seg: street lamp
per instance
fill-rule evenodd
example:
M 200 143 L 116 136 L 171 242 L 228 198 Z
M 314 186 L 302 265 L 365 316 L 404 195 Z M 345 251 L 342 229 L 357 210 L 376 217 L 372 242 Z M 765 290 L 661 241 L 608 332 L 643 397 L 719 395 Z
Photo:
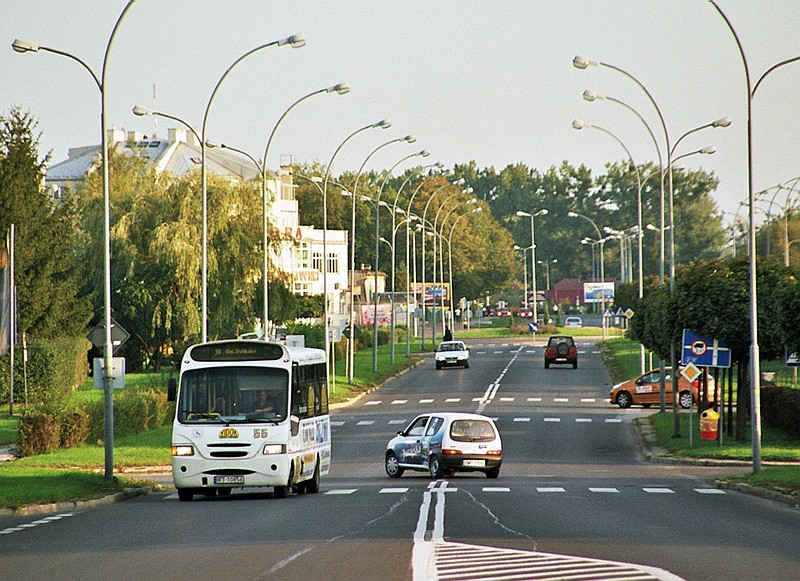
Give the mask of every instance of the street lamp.
M 545 266 L 546 270 L 546 289 L 549 293 L 550 287 L 550 265 L 558 262 L 557 258 L 544 261 L 540 260 L 537 260 L 537 264 Z
M 341 95 L 349 93 L 351 87 L 346 83 L 340 83 L 308 93 L 295 101 L 284 111 L 274 126 L 266 144 L 263 159 L 263 171 L 261 171 L 262 183 L 262 217 L 263 285 L 263 324 L 264 338 L 268 336 L 269 323 L 268 272 L 269 265 L 268 256 L 268 229 L 267 182 L 268 156 L 275 133 L 283 120 L 296 105 L 313 96 L 324 93 L 335 93 Z M 323 229 L 323 288 L 325 311 L 325 319 L 327 322 L 327 288 L 326 281 L 327 267 L 326 240 L 327 228 Z M 326 325 L 326 349 L 327 345 L 327 323 Z
M 11 44 L 14 52 L 23 53 L 44 51 L 69 58 L 80 64 L 91 76 L 100 92 L 101 100 L 101 141 L 102 177 L 104 212 L 104 294 L 104 330 L 103 369 L 105 435 L 104 458 L 104 478 L 109 479 L 113 478 L 113 457 L 114 425 L 112 376 L 113 370 L 112 359 L 113 353 L 111 311 L 111 269 L 110 206 L 109 166 L 106 103 L 106 75 L 111 48 L 119 27 L 135 0 L 129 0 L 120 14 L 112 30 L 105 51 L 100 77 L 82 60 L 76 56 L 64 51 L 17 39 Z
M 752 85 L 748 63 L 742 45 L 736 32 L 730 21 L 714 0 L 710 0 L 711 4 L 721 16 L 732 34 L 737 45 L 744 68 L 747 94 L 747 158 L 748 180 L 749 220 L 748 228 L 750 236 L 749 242 L 751 259 L 749 266 L 751 347 L 750 351 L 751 383 L 751 413 L 753 456 L 753 473 L 758 473 L 761 468 L 761 429 L 760 406 L 760 367 L 758 337 L 757 306 L 755 227 L 755 201 L 752 166 L 752 102 L 756 91 L 762 81 L 772 72 L 780 67 L 800 60 L 800 56 L 784 60 L 772 66 Z
M 535 242 L 534 227 L 534 218 L 537 216 L 542 216 L 547 214 L 548 210 L 543 208 L 538 211 L 530 213 L 520 210 L 516 211 L 516 215 L 522 217 L 530 217 L 531 243 L 531 277 L 533 296 L 533 315 L 534 321 L 538 323 L 538 304 L 537 297 L 536 274 Z
M 425 346 L 426 302 L 426 251 L 425 236 L 422 237 L 422 262 L 421 266 L 422 272 L 422 348 L 424 352 Z M 427 211 L 431 203 L 437 194 L 449 185 L 461 185 L 465 182 L 464 178 L 460 178 L 452 182 L 446 182 L 434 190 L 427 201 L 422 214 L 422 225 L 426 223 L 426 219 Z M 409 210 L 412 204 L 409 203 Z M 435 306 L 435 296 L 434 298 L 434 308 Z M 432 336 L 432 341 L 436 340 Z M 434 276 L 435 279 L 435 271 Z
M 251 55 L 263 49 L 273 46 L 282 46 L 287 45 L 293 48 L 299 48 L 305 46 L 307 40 L 303 34 L 297 34 L 258 46 L 245 53 L 235 60 L 225 71 L 216 84 L 207 103 L 204 114 L 200 134 L 201 160 L 202 217 L 202 302 L 201 313 L 202 321 L 201 338 L 202 342 L 206 342 L 208 337 L 208 325 L 207 321 L 208 303 L 208 204 L 206 147 L 208 117 L 212 103 L 222 83 L 237 65 Z M 134 113 L 138 115 L 150 115 L 166 117 L 180 122 L 190 128 L 196 137 L 197 134 L 188 123 L 176 117 L 139 107 L 134 107 Z M 266 158 L 263 164 L 266 168 Z
M 477 207 L 470 210 L 470 211 L 460 215 L 453 221 L 447 238 L 448 248 L 448 263 L 449 281 L 451 297 L 450 305 L 451 317 L 451 321 L 454 321 L 453 300 L 456 295 L 453 290 L 453 276 L 452 253 L 452 239 L 456 224 L 463 218 L 473 213 L 477 213 L 482 211 L 482 207 Z M 464 313 L 462 310 L 462 324 L 463 322 Z
M 391 176 L 393 170 L 401 163 L 414 157 L 427 157 L 431 154 L 426 148 L 421 151 L 405 156 L 391 166 L 382 182 L 375 199 L 375 235 L 376 239 L 375 250 L 374 291 L 373 334 L 373 372 L 377 372 L 378 364 L 377 342 L 378 336 L 378 277 L 380 246 L 380 235 L 379 226 L 381 199 L 382 193 L 385 186 Z M 394 313 L 394 274 L 392 271 L 392 307 L 391 320 L 393 329 Z M 408 136 L 402 140 L 410 143 L 416 142 L 416 137 Z M 392 363 L 394 363 L 394 346 L 393 342 L 394 338 L 392 335 Z
M 443 169 L 443 162 L 436 162 L 436 163 L 421 167 L 413 170 L 403 182 L 397 192 L 392 209 L 393 226 L 392 227 L 392 246 L 394 249 L 396 233 L 395 217 L 399 213 L 404 214 L 408 217 L 405 221 L 406 227 L 406 326 L 406 357 L 410 357 L 410 299 L 409 295 L 410 289 L 409 250 L 409 237 L 410 223 L 411 219 L 407 212 L 398 207 L 398 202 L 401 194 L 406 185 L 414 176 L 419 174 L 423 170 L 431 168 Z M 392 321 L 392 345 L 391 349 L 392 357 L 392 363 L 394 363 L 395 351 L 394 338 L 395 340 L 395 323 L 393 316 Z M 392 262 L 392 272 L 395 273 L 395 255 L 393 251 Z M 412 200 L 419 188 L 411 195 Z M 394 286 L 393 288 L 393 301 L 394 299 Z M 420 184 L 424 183 L 425 179 Z
M 383 119 L 377 122 L 363 126 L 349 134 L 339 145 L 334 152 L 327 166 L 324 178 L 323 195 L 323 254 L 327 255 L 327 195 L 329 178 L 334 159 L 345 144 L 352 138 L 358 134 L 369 129 L 376 128 L 385 129 L 391 127 L 391 120 Z M 349 385 L 353 385 L 353 359 L 355 332 L 354 334 L 353 303 L 354 269 L 354 258 L 352 258 L 353 267 L 349 281 L 350 289 L 350 310 L 349 323 L 350 337 L 348 337 L 348 357 L 347 372 Z M 323 300 L 325 304 L 324 328 L 326 353 L 329 349 L 329 337 L 327 309 L 327 266 L 323 270 L 323 285 L 325 289 Z M 355 222 L 355 199 L 353 205 L 353 222 L 351 228 L 352 247 L 351 256 L 354 252 Z M 357 175 L 353 193 L 359 179 Z M 328 258 L 324 257 L 323 262 Z
M 525 247 L 521 247 L 515 244 L 513 247 L 516 250 L 523 250 L 524 283 L 524 300 L 523 302 L 525 307 L 529 307 L 528 297 L 527 268 L 527 251 L 533 248 L 531 246 Z
M 569 211 L 567 216 L 575 218 L 581 218 L 589 222 L 595 229 L 597 236 L 597 241 L 600 246 L 600 271 L 601 283 L 601 325 L 603 337 L 605 340 L 606 336 L 605 305 L 605 297 L 606 293 L 604 275 L 604 244 L 606 240 L 602 235 L 600 230 L 592 219 L 586 216 L 573 211 Z

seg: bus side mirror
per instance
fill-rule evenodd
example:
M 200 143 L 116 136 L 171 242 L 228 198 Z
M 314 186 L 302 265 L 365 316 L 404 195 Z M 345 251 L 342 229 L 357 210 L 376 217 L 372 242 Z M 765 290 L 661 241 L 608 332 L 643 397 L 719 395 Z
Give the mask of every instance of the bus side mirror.
M 290 423 L 291 435 L 294 437 L 299 434 L 299 427 L 300 421 L 298 417 L 294 415 L 290 415 Z
M 174 377 L 170 377 L 167 381 L 167 401 L 172 402 L 176 401 L 177 383 Z

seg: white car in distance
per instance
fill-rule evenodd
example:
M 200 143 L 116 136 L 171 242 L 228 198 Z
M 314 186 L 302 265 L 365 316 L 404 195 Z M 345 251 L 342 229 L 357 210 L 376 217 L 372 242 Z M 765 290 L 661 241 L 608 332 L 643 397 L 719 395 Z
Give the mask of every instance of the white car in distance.
M 435 354 L 435 366 L 437 370 L 447 367 L 458 367 L 469 368 L 469 351 L 463 341 L 442 341 L 439 345 Z

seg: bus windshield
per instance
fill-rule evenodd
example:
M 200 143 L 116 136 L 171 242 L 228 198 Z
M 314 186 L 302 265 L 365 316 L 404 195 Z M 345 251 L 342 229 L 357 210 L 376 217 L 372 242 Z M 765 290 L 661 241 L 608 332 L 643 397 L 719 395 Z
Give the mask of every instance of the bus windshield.
M 286 419 L 286 414 L 289 391 L 289 374 L 285 369 L 240 366 L 231 368 L 227 366 L 186 371 L 181 377 L 177 416 L 178 421 L 182 423 L 222 423 L 261 422 L 278 423 Z

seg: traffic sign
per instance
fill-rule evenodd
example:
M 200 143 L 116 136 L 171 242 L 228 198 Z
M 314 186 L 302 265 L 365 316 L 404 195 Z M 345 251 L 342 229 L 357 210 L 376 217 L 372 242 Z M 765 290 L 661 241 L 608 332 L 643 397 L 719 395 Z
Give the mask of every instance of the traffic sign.
M 701 375 L 702 371 L 695 364 L 691 362 L 683 368 L 680 372 L 691 384 Z
M 530 321 L 528 326 L 530 332 L 535 333 L 539 331 L 539 326 L 537 322 Z
M 125 343 L 130 336 L 130 334 L 115 321 L 111 318 L 111 337 L 113 349 Z M 97 349 L 103 349 L 105 345 L 105 325 L 103 321 L 100 321 L 87 336 L 87 337 Z
M 800 352 L 786 352 L 786 365 L 790 367 L 800 367 Z
M 682 354 L 682 363 L 685 365 L 692 363 L 700 367 L 730 367 L 730 350 L 725 343 L 709 338 L 704 337 L 688 329 L 683 329 Z
M 630 308 L 629 308 L 625 311 L 625 315 L 629 320 L 634 315 L 634 311 Z

